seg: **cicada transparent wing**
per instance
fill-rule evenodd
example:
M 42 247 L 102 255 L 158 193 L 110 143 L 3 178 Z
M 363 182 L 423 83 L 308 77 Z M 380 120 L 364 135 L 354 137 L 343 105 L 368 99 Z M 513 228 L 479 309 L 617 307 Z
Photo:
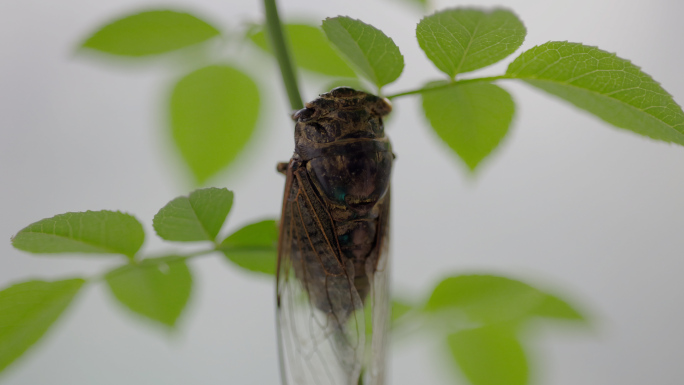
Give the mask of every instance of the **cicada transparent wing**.
M 290 169 L 287 174 L 286 193 L 281 221 L 277 285 L 277 314 L 282 381 L 288 385 L 356 385 L 363 365 L 365 342 L 365 328 L 362 299 L 354 286 L 353 275 L 354 266 L 349 262 L 343 265 L 339 256 L 339 247 L 325 227 L 331 225 L 331 219 L 314 202 L 319 198 L 306 189 Z
M 370 295 L 370 327 L 365 328 L 370 332 L 370 345 L 369 354 L 367 353 L 364 371 L 365 379 L 364 384 L 373 385 L 383 385 L 386 381 L 386 361 L 391 314 L 389 267 L 389 235 L 390 191 L 379 204 L 380 212 L 376 250 L 377 260 L 369 259 L 366 263 L 366 273 L 371 284 Z

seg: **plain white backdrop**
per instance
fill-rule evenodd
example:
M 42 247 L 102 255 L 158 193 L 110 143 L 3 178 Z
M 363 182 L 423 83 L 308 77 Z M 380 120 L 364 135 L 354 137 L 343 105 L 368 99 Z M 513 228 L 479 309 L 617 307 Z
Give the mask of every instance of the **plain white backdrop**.
M 549 385 L 604 384 L 681 384 L 684 337 L 684 261 L 684 148 L 653 141 L 613 127 L 560 101 L 519 83 L 501 83 L 514 97 L 518 108 L 510 134 L 474 177 L 428 128 L 416 97 L 398 99 L 387 129 L 398 156 L 393 177 L 393 281 L 397 292 L 414 299 L 425 297 L 440 278 L 460 272 L 489 272 L 522 279 L 566 297 L 594 319 L 591 328 L 538 327 L 527 345 L 534 360 L 534 383 Z M 8 238 L 33 221 L 68 211 L 118 209 L 137 215 L 149 233 L 143 250 L 158 253 L 170 248 L 154 237 L 150 219 L 167 201 L 192 189 L 164 131 L 166 96 L 174 80 L 193 68 L 194 62 L 152 61 L 139 65 L 119 65 L 76 54 L 76 45 L 103 22 L 133 11 L 163 7 L 191 11 L 227 31 L 239 32 L 245 22 L 261 20 L 260 1 L 147 1 L 25 0 L 0 2 L 0 235 L 0 288 L 31 278 L 50 279 L 96 275 L 121 261 L 111 257 L 33 256 L 12 249 Z M 240 272 L 216 255 L 192 261 L 195 285 L 190 304 L 175 332 L 167 333 L 120 307 L 102 284 L 89 285 L 42 341 L 0 376 L 0 383 L 13 385 L 208 384 L 278 384 L 272 280 Z M 629 59 L 660 82 L 681 103 L 684 99 L 683 1 L 665 0 L 470 1 L 439 1 L 433 7 L 502 5 L 515 11 L 529 29 L 523 50 L 550 40 L 565 40 L 595 45 Z M 233 168 L 209 182 L 235 190 L 236 201 L 224 234 L 256 219 L 278 217 L 284 178 L 274 171 L 276 162 L 289 159 L 293 148 L 292 129 L 275 65 L 264 54 L 252 60 L 252 50 L 228 41 L 213 61 L 231 63 L 258 77 L 265 111 L 256 135 Z M 282 16 L 287 20 L 316 22 L 328 16 L 349 15 L 378 27 L 397 42 L 405 57 L 405 74 L 385 91 L 391 93 L 414 88 L 441 75 L 420 50 L 415 39 L 415 25 L 422 16 L 418 9 L 402 1 L 380 0 L 318 1 L 280 0 Z M 428 334 L 396 343 L 391 352 L 392 384 L 451 384 L 460 381 L 454 369 L 445 366 L 445 345 Z M 324 89 L 327 80 L 310 76 L 303 92 L 308 100 Z M 474 74 L 485 76 L 502 73 L 510 59 Z

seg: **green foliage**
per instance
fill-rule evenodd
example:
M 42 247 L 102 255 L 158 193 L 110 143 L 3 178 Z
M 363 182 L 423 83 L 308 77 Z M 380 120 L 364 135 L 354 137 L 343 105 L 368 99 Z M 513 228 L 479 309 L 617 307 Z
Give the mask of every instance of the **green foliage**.
M 633 64 L 610 53 L 597 48 L 576 43 L 562 42 L 549 42 L 526 51 L 510 64 L 506 73 L 510 77 L 521 79 L 538 88 L 562 98 L 612 124 L 655 139 L 684 145 L 684 113 L 671 97 L 659 84 Z
M 512 331 L 504 327 L 491 327 L 486 327 L 464 330 L 447 336 L 447 342 L 454 359 L 464 375 L 474 385 L 524 385 L 528 383 L 528 363 L 523 348 Z
M 339 16 L 334 18 L 328 18 L 323 21 L 322 27 L 328 38 L 350 62 L 359 73 L 379 88 L 396 80 L 402 72 L 404 67 L 404 59 L 395 43 L 381 31 L 372 26 L 348 17 Z
M 294 60 L 298 67 L 325 75 L 339 77 L 353 78 L 355 73 L 333 48 L 321 29 L 315 26 L 303 24 L 287 24 L 285 27 L 288 38 L 291 43 L 291 47 Z M 272 53 L 272 49 L 267 40 L 266 34 L 264 29 L 260 29 L 249 35 L 250 40 L 266 52 Z
M 133 216 L 123 213 L 103 210 L 60 214 L 34 223 L 19 231 L 12 241 L 13 246 L 18 249 L 34 253 L 105 253 L 122 254 L 132 258 L 144 243 L 144 232 L 142 226 Z
M 495 85 L 484 83 L 471 83 L 457 86 L 444 88 L 422 94 L 422 105 L 426 116 L 437 135 L 455 151 L 471 170 L 475 169 L 480 162 L 494 150 L 507 133 L 515 110 L 515 105 L 510 95 L 503 89 Z
M 251 78 L 238 70 L 226 65 L 214 65 L 197 70 L 186 76 L 177 83 L 171 96 L 170 107 L 171 127 L 174 141 L 194 175 L 198 183 L 202 183 L 233 161 L 253 134 L 259 114 L 259 93 L 256 85 Z
M 225 188 L 207 188 L 193 191 L 188 197 L 182 196 L 171 201 L 156 214 L 153 221 L 154 229 L 161 238 L 171 241 L 214 241 L 232 207 L 233 199 L 233 193 Z
M 174 257 L 165 257 L 163 258 L 147 259 L 138 264 L 130 264 L 114 270 L 106 274 L 105 279 L 112 293 L 118 301 L 132 311 L 169 327 L 173 327 L 189 299 L 192 286 L 192 277 L 184 258 Z
M 563 319 L 571 321 L 586 321 L 583 315 L 563 300 L 547 293 L 543 300 L 536 307 L 532 309 L 530 314 L 533 316 L 537 316 L 556 319 Z
M 563 318 L 571 320 L 584 320 L 583 316 L 564 301 L 522 282 L 503 277 L 488 275 L 462 275 L 446 278 L 437 285 L 425 306 L 425 310 L 432 313 L 447 309 L 457 309 L 461 311 L 472 321 L 487 324 L 525 320 L 532 316 L 541 316 L 551 318 Z
M 41 281 L 30 281 L 16 284 L 0 292 L 0 372 L 20 356 L 30 347 L 40 339 L 68 306 L 85 282 L 81 279 L 70 279 L 51 282 Z
M 135 14 L 118 19 L 102 27 L 83 43 L 83 47 L 111 54 L 127 56 L 141 56 L 158 54 L 168 52 L 199 43 L 220 35 L 218 30 L 206 22 L 188 13 L 165 10 L 156 10 Z
M 496 148 L 508 131 L 516 107 L 509 93 L 488 81 L 517 78 L 566 100 L 612 124 L 663 141 L 684 144 L 684 113 L 662 87 L 630 62 L 594 47 L 565 42 L 550 42 L 524 52 L 509 65 L 506 75 L 457 81 L 428 83 L 426 87 L 390 96 L 421 94 L 424 113 L 435 131 L 473 171 Z M 116 299 L 128 309 L 165 327 L 174 327 L 190 297 L 193 281 L 187 261 L 194 256 L 219 251 L 239 268 L 273 276 L 276 271 L 278 229 L 274 219 L 249 224 L 221 241 L 217 237 L 231 209 L 234 194 L 226 189 L 206 188 L 173 200 L 160 210 L 152 222 L 158 235 L 168 241 L 214 241 L 212 248 L 189 255 L 148 259 L 134 258 L 145 239 L 141 224 L 129 214 L 107 211 L 63 214 L 34 223 L 19 232 L 12 241 L 16 248 L 35 253 L 110 253 L 127 255 L 132 261 L 105 274 L 104 278 Z M 491 275 L 450 276 L 438 284 L 425 304 L 412 304 L 399 300 L 392 301 L 393 325 L 423 317 L 449 327 L 442 334 L 463 374 L 474 385 L 520 385 L 528 383 L 528 363 L 517 333 L 532 318 L 585 321 L 584 316 L 566 301 L 520 281 Z M 226 65 L 213 65 L 196 70 L 179 80 L 170 96 L 170 125 L 174 142 L 198 183 L 203 183 L 233 162 L 253 134 L 260 114 L 260 93 L 254 81 L 243 72 Z M 344 16 L 324 19 L 321 29 L 305 24 L 285 25 L 297 66 L 328 76 L 347 77 L 339 83 L 360 88 L 355 72 L 380 88 L 398 79 L 404 68 L 404 58 L 392 39 L 373 26 Z M 420 46 L 431 61 L 450 78 L 494 64 L 519 49 L 527 33 L 523 24 L 511 11 L 457 8 L 440 11 L 421 20 L 415 32 Z M 206 41 L 221 34 L 215 27 L 187 13 L 161 10 L 138 13 L 107 24 L 85 41 L 83 48 L 124 56 L 144 56 L 168 52 Z M 0 371 L 36 342 L 69 304 L 85 281 L 80 279 L 53 282 L 29 281 L 0 291 Z M 251 41 L 266 51 L 272 50 L 262 30 L 249 35 Z M 298 95 L 296 77 L 292 74 L 286 83 Z M 409 0 L 424 5 L 425 0 Z
M 497 9 L 486 11 L 470 8 L 455 8 L 438 12 L 421 20 L 416 29 L 416 35 L 420 46 L 432 62 L 443 72 L 453 79 L 458 74 L 482 68 L 495 63 L 511 54 L 520 47 L 524 40 L 526 34 L 526 30 L 522 22 L 512 12 L 502 9 Z
M 545 294 L 534 288 L 522 282 L 502 277 L 487 275 L 462 275 L 447 278 L 437 285 L 427 303 L 425 309 L 432 312 L 449 308 L 456 308 L 461 310 L 473 321 L 485 323 L 495 323 L 516 320 L 526 316 L 543 301 Z
M 266 220 L 250 224 L 233 233 L 222 242 L 218 249 L 223 252 L 226 258 L 237 265 L 247 270 L 271 275 L 275 275 L 276 269 L 278 230 L 275 220 Z
M 446 278 L 438 284 L 423 307 L 424 315 L 432 319 L 435 326 L 447 326 L 445 336 L 456 364 L 473 385 L 528 384 L 528 365 L 524 350 L 516 335 L 530 319 L 537 317 L 549 319 L 564 319 L 568 321 L 585 321 L 584 317 L 566 302 L 520 281 L 494 275 L 459 275 Z M 439 332 L 445 332 L 441 328 L 434 328 Z M 465 319 L 456 315 L 465 315 Z
M 391 303 L 392 321 L 395 322 L 400 319 L 414 309 L 414 306 L 408 302 L 400 299 L 394 298 Z
M 192 277 L 186 261 L 192 257 L 220 250 L 230 260 L 243 269 L 275 275 L 277 228 L 274 220 L 267 220 L 248 225 L 232 234 L 217 247 L 184 256 L 170 256 L 158 258 L 132 258 L 141 246 L 144 236 L 141 224 L 131 215 L 108 211 L 82 213 L 67 213 L 37 222 L 20 231 L 14 239 L 15 247 L 36 253 L 73 252 L 100 253 L 120 253 L 131 257 L 130 262 L 104 274 L 104 279 L 116 299 L 128 309 L 160 325 L 173 328 L 189 300 L 192 287 Z M 31 281 L 13 286 L 0 292 L 0 372 L 39 339 L 66 307 L 85 281 L 80 279 L 54 282 Z M 193 191 L 188 196 L 174 199 L 155 215 L 154 226 L 162 238 L 175 241 L 202 240 L 215 240 L 232 206 L 233 193 L 225 188 L 207 188 Z

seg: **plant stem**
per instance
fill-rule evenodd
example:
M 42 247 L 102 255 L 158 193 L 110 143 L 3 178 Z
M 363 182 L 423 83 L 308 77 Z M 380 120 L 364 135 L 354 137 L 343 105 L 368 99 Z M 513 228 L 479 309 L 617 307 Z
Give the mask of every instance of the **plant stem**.
M 496 80 L 505 79 L 510 79 L 509 75 L 499 75 L 501 76 L 486 77 L 480 78 L 466 79 L 442 84 L 435 86 L 422 88 L 414 90 L 408 91 L 386 96 L 386 98 L 391 99 L 398 97 L 416 94 L 438 90 L 461 85 L 469 83 L 480 82 L 491 82 Z
M 291 58 L 286 40 L 285 32 L 280 21 L 276 4 L 276 0 L 263 0 L 265 10 L 267 29 L 269 38 L 274 50 L 274 54 L 278 62 L 282 77 L 292 109 L 297 110 L 304 108 L 299 90 L 294 66 Z

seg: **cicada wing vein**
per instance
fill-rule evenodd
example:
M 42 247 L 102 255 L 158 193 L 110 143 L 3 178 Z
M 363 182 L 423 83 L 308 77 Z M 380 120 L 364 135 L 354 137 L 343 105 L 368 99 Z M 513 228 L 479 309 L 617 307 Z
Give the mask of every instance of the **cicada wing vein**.
M 363 308 L 361 299 L 353 284 L 353 265 L 349 263 L 339 266 L 339 270 L 332 266 L 333 260 L 342 261 L 333 248 L 320 245 L 323 239 L 332 245 L 325 220 L 330 216 L 325 212 L 320 212 L 322 206 L 315 204 L 318 197 L 312 196 L 311 190 L 301 185 L 309 182 L 296 176 L 290 167 L 287 171 L 286 189 L 281 220 L 277 280 L 277 320 L 282 380 L 285 385 L 356 385 L 362 365 L 365 345 L 365 329 L 363 312 L 353 310 Z

